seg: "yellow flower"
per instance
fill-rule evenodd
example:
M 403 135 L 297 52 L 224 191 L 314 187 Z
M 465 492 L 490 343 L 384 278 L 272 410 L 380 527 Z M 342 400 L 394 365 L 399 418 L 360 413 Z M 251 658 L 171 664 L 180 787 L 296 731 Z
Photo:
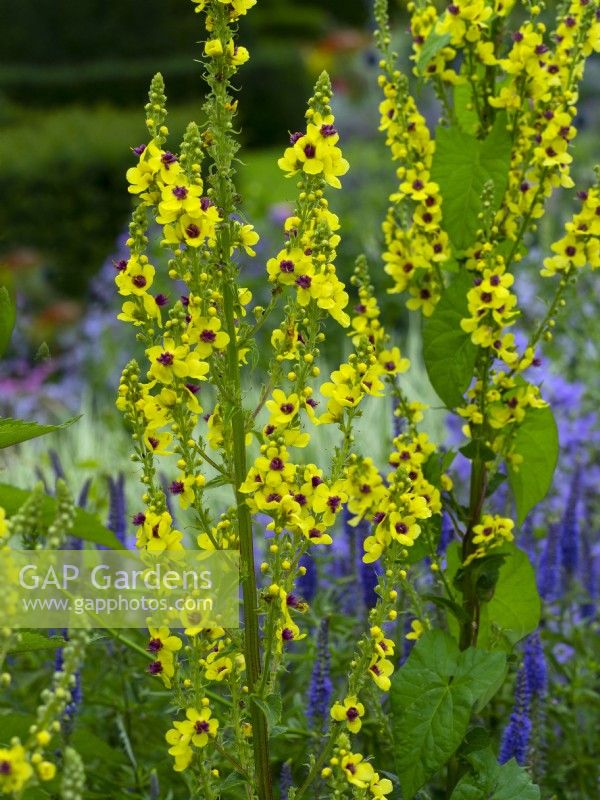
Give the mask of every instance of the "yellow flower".
M 171 745 L 168 751 L 175 759 L 174 771 L 183 771 L 190 764 L 193 754 L 192 747 L 203 748 L 208 744 L 210 739 L 215 739 L 219 724 L 218 719 L 212 718 L 211 709 L 206 706 L 199 710 L 190 707 L 186 711 L 186 721 L 175 721 L 172 728 L 165 734 L 166 742 Z
M 379 354 L 378 361 L 388 375 L 395 375 L 404 372 L 410 367 L 410 363 L 409 359 L 401 357 L 400 351 L 398 347 L 395 347 L 390 350 L 384 350 Z
M 209 368 L 207 363 L 200 360 L 197 353 L 190 351 L 188 345 L 176 345 L 173 339 L 166 338 L 162 345 L 154 346 L 147 349 L 146 354 L 151 364 L 149 375 L 164 384 L 170 384 L 177 378 L 191 378 L 197 380 L 205 379 Z
M 270 414 L 269 423 L 275 427 L 286 426 L 293 420 L 298 413 L 299 407 L 299 401 L 298 396 L 295 392 L 288 396 L 280 389 L 275 389 L 272 394 L 272 398 L 266 402 L 266 406 Z
M 391 676 L 394 670 L 393 663 L 384 658 L 381 658 L 377 653 L 372 656 L 368 670 L 369 674 L 379 689 L 385 692 L 389 691 L 391 684 L 390 676 Z
M 56 765 L 48 761 L 41 761 L 37 766 L 37 770 L 40 780 L 47 782 L 53 780 L 56 774 Z
M 214 317 L 201 317 L 194 319 L 189 334 L 191 340 L 196 341 L 196 345 L 193 352 L 201 359 L 208 359 L 212 354 L 214 349 L 223 349 L 229 344 L 229 335 L 225 332 L 221 330 L 221 322 L 218 318 Z
M 155 273 L 155 269 L 151 264 L 147 263 L 147 258 L 143 263 L 134 256 L 127 263 L 126 268 L 118 272 L 115 278 L 115 282 L 119 290 L 119 294 L 126 296 L 133 295 L 143 295 L 149 290 L 152 285 Z
M 411 623 L 411 632 L 407 633 L 405 638 L 408 640 L 412 640 L 416 641 L 421 637 L 424 631 L 424 627 L 422 623 L 418 620 L 413 620 Z
M 206 680 L 221 681 L 230 674 L 233 668 L 233 664 L 231 659 L 227 657 L 215 657 L 219 654 L 215 653 L 208 656 L 205 672 Z
M 32 767 L 28 762 L 25 749 L 19 744 L 14 744 L 8 749 L 0 749 L 0 791 L 4 794 L 12 794 L 20 792 L 31 777 L 33 773 Z
M 336 702 L 331 709 L 330 713 L 332 718 L 337 721 L 345 722 L 348 729 L 352 733 L 358 733 L 362 726 L 361 717 L 364 716 L 365 710 L 363 704 L 358 701 L 356 695 L 345 697 L 343 703 Z
M 374 769 L 370 763 L 364 761 L 362 754 L 351 754 L 351 753 L 342 757 L 341 766 L 343 771 L 349 783 L 361 789 L 368 788 L 375 775 Z
M 210 39 L 205 42 L 204 50 L 204 54 L 211 57 L 219 56 L 223 55 L 224 51 L 222 42 L 218 39 Z

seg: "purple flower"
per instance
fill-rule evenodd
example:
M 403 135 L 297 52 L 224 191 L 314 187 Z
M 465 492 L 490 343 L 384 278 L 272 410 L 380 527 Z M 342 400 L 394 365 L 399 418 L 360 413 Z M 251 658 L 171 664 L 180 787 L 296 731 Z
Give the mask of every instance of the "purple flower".
M 309 701 L 307 714 L 313 728 L 318 729 L 324 728 L 327 720 L 333 691 L 333 687 L 330 675 L 330 657 L 328 637 L 329 624 L 327 619 L 323 619 L 320 624 L 317 642 L 317 653 L 312 672 L 309 690 Z
M 107 527 L 112 531 L 123 546 L 126 546 L 127 518 L 125 492 L 125 480 L 124 475 L 121 471 L 115 479 L 108 475 L 109 499 L 109 513 Z
M 504 732 L 502 739 L 499 758 L 499 763 L 504 764 L 513 757 L 520 766 L 524 766 L 527 758 L 532 729 L 530 714 L 530 696 L 526 672 L 523 667 L 518 671 L 515 693 L 515 701 L 509 722 Z
M 581 471 L 578 465 L 572 475 L 567 502 L 562 522 L 560 539 L 561 559 L 562 566 L 567 576 L 571 577 L 576 571 L 579 557 L 579 522 L 578 515 L 581 493 Z
M 547 667 L 540 635 L 538 630 L 526 639 L 524 646 L 524 654 L 523 669 L 525 674 L 529 696 L 533 698 L 543 699 L 547 693 L 548 684 Z
M 552 523 L 549 527 L 544 550 L 540 559 L 538 573 L 538 589 L 541 596 L 546 602 L 557 600 L 562 594 L 562 582 L 559 562 L 558 541 L 558 526 Z
M 315 596 L 317 591 L 318 580 L 317 569 L 314 559 L 308 554 L 304 554 L 299 561 L 299 565 L 305 567 L 306 573 L 298 577 L 296 581 L 295 587 L 298 592 L 309 604 Z

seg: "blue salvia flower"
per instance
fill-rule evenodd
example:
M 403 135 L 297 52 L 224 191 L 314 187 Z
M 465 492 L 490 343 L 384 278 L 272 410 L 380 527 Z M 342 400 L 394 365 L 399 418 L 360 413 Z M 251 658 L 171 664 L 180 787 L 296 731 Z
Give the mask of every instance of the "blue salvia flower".
M 558 526 L 554 524 L 550 524 L 548 531 L 545 546 L 540 559 L 538 573 L 538 589 L 541 596 L 546 602 L 557 600 L 562 595 L 562 583 L 560 566 L 559 561 L 559 549 Z
M 442 513 L 441 524 L 441 531 L 437 549 L 438 554 L 443 554 L 454 537 L 454 530 L 451 518 L 445 509 Z
M 313 667 L 309 689 L 308 717 L 314 729 L 323 729 L 328 718 L 333 691 L 333 687 L 330 675 L 330 657 L 328 636 L 329 624 L 327 619 L 323 619 L 320 624 L 317 642 L 317 652 L 315 662 Z
M 85 509 L 87 506 L 89 496 L 89 492 L 92 484 L 92 478 L 88 478 L 84 483 L 81 489 L 78 497 L 77 504 L 80 508 Z
M 281 800 L 287 800 L 289 791 L 292 786 L 293 782 L 291 763 L 290 761 L 286 761 L 281 767 L 280 778 L 280 796 Z
M 588 534 L 581 537 L 582 551 L 582 556 L 580 574 L 581 582 L 587 596 L 586 601 L 580 605 L 580 610 L 581 616 L 585 619 L 595 616 L 595 601 L 597 597 L 598 587 L 598 576 L 597 572 L 598 564 L 591 547 Z
M 59 456 L 56 450 L 50 448 L 48 452 L 52 467 L 56 480 L 66 480 L 66 476 Z
M 121 471 L 115 479 L 108 475 L 109 499 L 109 512 L 107 526 L 115 535 L 124 546 L 126 546 L 127 520 L 125 489 L 125 479 L 124 475 Z
M 525 669 L 523 667 L 518 671 L 515 693 L 515 701 L 509 722 L 503 734 L 498 762 L 502 765 L 514 757 L 520 766 L 524 766 L 527 760 L 532 728 L 530 716 L 530 697 Z
M 306 573 L 297 577 L 295 587 L 298 593 L 309 603 L 313 600 L 316 594 L 318 584 L 317 567 L 313 558 L 308 554 L 303 554 L 299 561 L 299 566 L 305 567 Z
M 375 607 L 379 598 L 375 590 L 378 583 L 378 577 L 382 574 L 383 569 L 379 563 L 366 564 L 361 561 L 359 568 L 364 602 L 367 609 L 371 609 Z
M 579 555 L 579 509 L 581 494 L 581 468 L 577 466 L 572 476 L 569 493 L 561 526 L 560 546 L 562 567 L 567 576 L 571 577 L 576 572 Z
M 527 638 L 524 645 L 524 654 L 523 669 L 525 673 L 528 691 L 530 698 L 537 698 L 542 699 L 546 696 L 548 686 L 547 665 L 539 631 L 535 631 L 532 635 Z

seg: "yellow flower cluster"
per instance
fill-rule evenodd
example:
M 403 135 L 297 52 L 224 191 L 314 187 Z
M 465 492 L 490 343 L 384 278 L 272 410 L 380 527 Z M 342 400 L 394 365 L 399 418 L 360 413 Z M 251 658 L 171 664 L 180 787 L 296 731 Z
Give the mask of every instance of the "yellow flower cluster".
M 583 202 L 582 209 L 565 225 L 565 236 L 551 246 L 554 255 L 545 259 L 541 273 L 545 277 L 551 277 L 557 274 L 568 274 L 589 264 L 592 269 L 600 268 L 600 193 L 597 187 L 593 187 L 579 195 Z
M 387 778 L 382 778 L 375 770 L 371 763 L 365 759 L 361 753 L 354 753 L 344 747 L 336 748 L 336 753 L 330 760 L 330 766 L 323 769 L 321 774 L 323 778 L 333 781 L 338 789 L 342 789 L 344 785 L 353 787 L 361 792 L 360 797 L 384 798 L 392 792 L 394 784 Z
M 343 158 L 341 150 L 337 145 L 339 141 L 339 134 L 335 126 L 335 121 L 332 114 L 322 115 L 309 109 L 306 132 L 298 132 L 291 135 L 290 142 L 291 146 L 286 149 L 283 157 L 278 160 L 279 167 L 290 177 L 301 171 L 310 176 L 321 176 L 331 186 L 335 188 L 342 188 L 338 177 L 346 174 L 349 168 L 348 162 Z
M 158 629 L 152 628 L 149 629 L 150 638 L 147 647 L 147 651 L 152 655 L 154 659 L 150 664 L 148 668 L 148 672 L 159 677 L 167 688 L 171 688 L 171 680 L 174 676 L 175 670 L 174 654 L 182 648 L 182 640 L 178 637 L 170 634 L 169 628 L 163 627 Z
M 408 291 L 411 296 L 406 306 L 413 310 L 421 310 L 426 317 L 431 314 L 440 295 L 440 267 L 451 257 L 447 234 L 441 229 L 441 198 L 438 185 L 429 178 L 434 148 L 425 120 L 418 110 L 413 98 L 409 94 L 399 72 L 390 68 L 385 60 L 381 65 L 388 71 L 378 79 L 385 98 L 379 108 L 381 117 L 380 130 L 386 132 L 386 143 L 391 150 L 392 158 L 402 162 L 396 171 L 400 182 L 398 190 L 390 196 L 391 205 L 383 225 L 385 248 L 383 255 L 386 265 L 385 270 L 393 280 L 392 293 Z M 405 210 L 408 204 L 412 210 L 411 220 L 407 221 Z
M 474 526 L 473 530 L 472 543 L 476 546 L 476 550 L 465 560 L 464 564 L 466 565 L 475 559 L 485 556 L 489 551 L 497 548 L 514 541 L 514 533 L 513 535 L 514 520 L 496 515 L 484 514 L 481 519 L 480 523 Z
M 497 356 L 511 367 L 518 361 L 513 335 L 504 333 L 504 329 L 514 324 L 519 313 L 516 309 L 517 297 L 510 290 L 514 281 L 513 275 L 506 271 L 502 256 L 497 256 L 495 265 L 491 268 L 485 268 L 474 280 L 475 286 L 467 293 L 468 309 L 471 316 L 461 321 L 462 329 L 471 334 L 472 343 L 484 348 L 493 348 Z

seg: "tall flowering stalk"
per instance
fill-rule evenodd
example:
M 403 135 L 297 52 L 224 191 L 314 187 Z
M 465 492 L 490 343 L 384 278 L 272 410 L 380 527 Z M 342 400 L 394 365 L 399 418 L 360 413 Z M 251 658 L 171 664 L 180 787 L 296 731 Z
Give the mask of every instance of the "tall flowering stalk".
M 193 614 L 183 614 L 179 633 L 151 628 L 147 646 L 149 673 L 171 691 L 181 713 L 165 736 L 176 771 L 187 772 L 195 797 L 218 798 L 223 769 L 243 785 L 247 798 L 273 798 L 270 732 L 283 718 L 279 686 L 292 648 L 302 647 L 308 603 L 300 590 L 309 564 L 332 544 L 342 521 L 366 531 L 361 562 L 370 566 L 368 624 L 348 662 L 343 690 L 331 705 L 323 658 L 315 681 L 319 715 L 328 725 L 306 771 L 293 764 L 289 800 L 312 797 L 320 780 L 337 796 L 385 798 L 394 786 L 358 748 L 364 720 L 384 724 L 378 694 L 399 686 L 392 704 L 417 717 L 414 727 L 398 732 L 400 782 L 411 797 L 429 777 L 409 747 L 423 732 L 411 682 L 450 669 L 449 682 L 471 676 L 465 719 L 502 676 L 507 657 L 481 648 L 482 609 L 493 597 L 503 563 L 515 558 L 513 519 L 488 512 L 486 504 L 504 461 L 521 507 L 528 467 L 519 436 L 524 426 L 548 411 L 539 388 L 523 379 L 541 336 L 548 337 L 570 279 L 586 260 L 598 267 L 597 187 L 585 192 L 584 206 L 544 264 L 544 276 L 561 275 L 554 303 L 521 353 L 510 330 L 519 314 L 512 270 L 524 253 L 523 240 L 555 186 L 568 186 L 576 84 L 597 37 L 597 23 L 585 4 L 573 4 L 575 28 L 561 16 L 552 54 L 538 23 L 526 21 L 504 50 L 503 28 L 512 4 L 497 9 L 481 0 L 438 13 L 432 3 L 409 4 L 418 73 L 432 82 L 444 108 L 442 147 L 434 140 L 395 62 L 384 0 L 376 0 L 383 92 L 380 120 L 400 179 L 384 224 L 386 270 L 393 279 L 392 292 L 409 292 L 408 306 L 431 320 L 425 331 L 425 361 L 439 396 L 464 420 L 465 453 L 472 461 L 469 504 L 461 506 L 448 473 L 454 453 L 441 453 L 420 428 L 425 406 L 406 397 L 401 376 L 411 366 L 385 330 L 365 257 L 358 258 L 348 287 L 336 272 L 341 225 L 327 198 L 348 171 L 331 105 L 331 85 L 326 72 L 317 79 L 302 128 L 293 132 L 278 164 L 298 188 L 293 210 L 283 224 L 281 247 L 265 264 L 272 299 L 247 313 L 253 297 L 241 280 L 238 255 L 252 255 L 259 236 L 244 218 L 234 180 L 236 159 L 234 79 L 250 53 L 236 42 L 236 24 L 256 0 L 194 0 L 207 28 L 202 60 L 208 89 L 202 130 L 192 121 L 179 148 L 168 149 L 164 85 L 159 74 L 153 80 L 146 112 L 149 141 L 133 150 L 139 161 L 128 171 L 129 191 L 138 198 L 130 224 L 129 257 L 116 263 L 116 285 L 124 300 L 120 318 L 135 327 L 145 350 L 145 364 L 129 363 L 123 371 L 117 404 L 130 427 L 145 490 L 135 520 L 138 547 L 154 554 L 179 551 L 190 544 L 174 524 L 169 500 L 191 515 L 198 532 L 194 546 L 205 551 L 235 549 L 241 553 L 243 629 L 203 628 Z M 452 225 L 456 189 L 449 191 L 448 164 L 439 164 L 439 151 L 450 150 L 468 127 L 469 146 L 487 166 L 471 218 Z M 387 414 L 391 396 L 398 422 L 384 472 L 354 436 L 364 401 L 379 402 Z M 331 324 L 347 329 L 351 354 L 322 381 L 319 349 Z M 166 295 L 153 290 L 156 269 L 147 255 L 149 222 L 160 225 L 172 288 Z M 247 402 L 251 356 L 269 325 L 268 372 L 254 408 Z M 329 425 L 337 430 L 337 447 L 314 463 L 302 456 L 316 428 Z M 417 643 L 400 670 L 395 670 L 399 608 L 413 620 L 405 639 Z M 455 616 L 458 642 L 431 629 L 439 618 L 429 601 Z M 267 519 L 263 561 L 256 566 L 252 515 Z M 418 593 L 413 565 L 422 560 L 430 571 L 435 595 Z M 217 516 L 209 492 L 217 486 L 229 486 L 233 504 Z M 444 541 L 451 540 L 445 567 L 439 547 L 444 503 Z M 453 762 L 448 773 L 449 795 L 460 777 Z M 444 377 L 459 348 L 451 381 Z M 434 663 L 414 669 L 429 654 Z M 496 150 L 503 158 L 498 177 Z M 450 95 L 459 85 L 466 96 Z

